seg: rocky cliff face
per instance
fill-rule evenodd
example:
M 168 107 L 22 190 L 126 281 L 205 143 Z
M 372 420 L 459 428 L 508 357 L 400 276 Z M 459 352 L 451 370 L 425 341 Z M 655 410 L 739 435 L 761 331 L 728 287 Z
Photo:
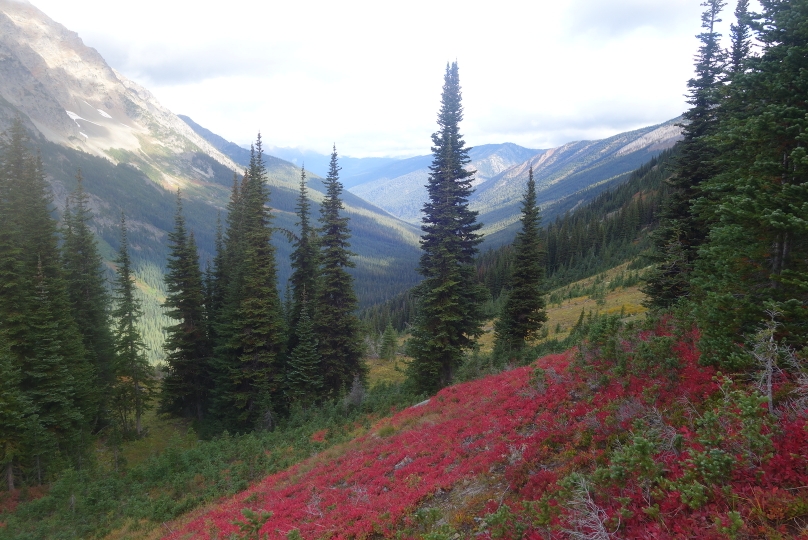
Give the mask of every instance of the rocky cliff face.
M 204 175 L 189 165 L 189 153 L 201 152 L 210 156 L 224 166 L 234 170 L 239 169 L 234 163 L 191 130 L 181 119 L 159 104 L 149 92 L 110 67 L 95 49 L 85 46 L 79 36 L 53 20 L 29 3 L 16 0 L 0 0 L 0 130 L 5 130 L 15 116 L 22 116 L 25 122 L 49 141 L 119 162 L 125 161 L 141 168 L 150 167 L 152 180 L 167 186 L 180 186 L 194 180 L 204 180 Z M 153 159 L 154 147 L 160 147 L 160 159 Z

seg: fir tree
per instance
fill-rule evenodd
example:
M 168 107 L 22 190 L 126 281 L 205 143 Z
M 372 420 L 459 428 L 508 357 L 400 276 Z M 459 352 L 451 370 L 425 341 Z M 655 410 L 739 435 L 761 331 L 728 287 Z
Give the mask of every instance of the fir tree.
M 310 219 L 311 205 L 306 184 L 306 177 L 305 168 L 301 168 L 301 173 L 299 193 L 296 208 L 298 219 L 299 235 L 294 242 L 294 249 L 291 255 L 292 274 L 290 278 L 291 292 L 291 298 L 287 298 L 291 303 L 291 308 L 288 317 L 288 323 L 290 338 L 288 346 L 291 351 L 297 346 L 297 327 L 304 300 L 304 295 L 310 298 L 316 298 L 316 285 L 319 271 L 318 266 L 317 240 Z
M 286 373 L 286 392 L 290 403 L 298 403 L 304 406 L 308 405 L 321 397 L 323 382 L 323 376 L 317 339 L 309 312 L 310 307 L 304 290 L 302 296 L 298 323 L 295 328 L 296 345 L 290 355 Z
M 413 359 L 409 367 L 409 376 L 418 388 L 424 391 L 434 391 L 450 383 L 465 351 L 475 346 L 476 339 L 481 335 L 483 318 L 481 305 L 485 297 L 485 289 L 476 283 L 473 263 L 481 238 L 475 212 L 468 209 L 468 199 L 472 191 L 471 181 L 473 173 L 464 168 L 470 161 L 468 151 L 458 129 L 463 113 L 457 63 L 447 65 L 438 120 L 439 129 L 432 137 L 433 161 L 431 165 L 428 186 L 429 200 L 424 206 L 421 246 L 423 251 L 420 261 L 419 270 L 424 279 L 416 290 L 419 301 L 419 309 L 408 350 Z
M 199 266 L 197 249 L 193 233 L 188 234 L 182 212 L 182 201 L 178 190 L 174 230 L 169 235 L 170 251 L 165 278 L 167 296 L 164 305 L 168 317 L 177 322 L 166 329 L 167 373 L 164 379 L 160 398 L 162 411 L 187 416 L 194 416 L 201 421 L 207 405 L 210 377 L 209 361 L 210 351 L 204 313 L 204 295 L 202 275 Z
M 73 317 L 77 324 L 89 360 L 94 369 L 95 379 L 91 384 L 94 391 L 96 403 L 93 419 L 95 424 L 109 420 L 109 394 L 114 383 L 114 347 L 109 310 L 110 300 L 104 275 L 104 267 L 95 237 L 90 227 L 93 216 L 89 207 L 89 195 L 84 191 L 81 170 L 77 174 L 77 187 L 68 198 L 64 219 L 63 261 Z
M 225 267 L 228 275 L 222 319 L 217 328 L 219 344 L 217 348 L 217 407 L 221 418 L 234 429 L 249 429 L 259 427 L 270 427 L 272 423 L 273 397 L 280 394 L 283 382 L 281 359 L 285 339 L 277 283 L 274 248 L 271 244 L 271 214 L 268 207 L 269 197 L 260 133 L 251 151 L 250 164 L 240 188 L 234 188 L 228 224 Z
M 0 151 L 0 275 L 3 279 L 0 297 L 0 318 L 6 354 L 10 355 L 10 374 L 19 373 L 18 397 L 30 405 L 29 414 L 25 414 L 25 435 L 17 454 L 21 465 L 35 471 L 37 479 L 64 465 L 64 458 L 78 464 L 90 441 L 90 422 L 97 410 L 91 386 L 95 376 L 71 310 L 70 301 L 59 249 L 57 223 L 52 217 L 50 189 L 45 179 L 41 159 L 28 149 L 29 141 L 20 121 L 14 123 Z
M 522 203 L 521 231 L 517 234 L 514 244 L 513 266 L 508 291 L 508 295 L 499 318 L 495 325 L 495 349 L 504 355 L 520 351 L 528 340 L 532 340 L 547 318 L 544 296 L 545 254 L 542 248 L 540 234 L 540 211 L 536 201 L 535 182 L 531 165 L 526 191 Z
M 729 52 L 730 72 L 731 77 L 737 74 L 741 74 L 744 69 L 744 64 L 751 52 L 751 27 L 752 17 L 748 10 L 749 4 L 749 0 L 738 0 L 735 11 L 736 23 L 730 25 L 730 32 L 731 48 Z
M 735 368 L 749 360 L 739 346 L 746 336 L 754 335 L 767 321 L 766 309 L 782 313 L 776 339 L 800 349 L 808 340 L 808 279 L 808 230 L 805 219 L 808 202 L 808 165 L 806 143 L 808 128 L 808 82 L 805 77 L 808 67 L 808 1 L 780 2 L 767 0 L 761 3 L 764 9 L 757 38 L 763 45 L 762 55 L 747 59 L 747 69 L 733 78 L 729 90 L 730 98 L 744 104 L 722 119 L 720 128 L 713 140 L 720 153 L 720 172 L 704 185 L 705 196 L 697 208 L 714 224 L 707 243 L 700 249 L 695 282 L 695 310 L 703 334 L 699 345 L 705 360 Z
M 114 333 L 116 353 L 116 382 L 114 394 L 114 406 L 119 417 L 120 424 L 124 433 L 142 434 L 142 415 L 149 406 L 153 384 L 152 370 L 146 358 L 146 347 L 138 329 L 138 324 L 142 314 L 141 302 L 136 296 L 134 278 L 129 250 L 125 217 L 122 211 L 120 223 L 120 245 L 116 262 L 116 276 L 113 286 L 115 305 L 112 315 L 114 322 Z
M 221 216 L 217 214 L 216 233 L 214 243 L 214 257 L 212 263 L 208 265 L 205 277 L 205 313 L 209 344 L 212 350 L 217 342 L 216 326 L 223 308 L 225 292 L 224 282 L 225 278 L 225 254 L 224 235 L 221 220 Z
M 669 181 L 672 191 L 662 213 L 662 221 L 654 236 L 656 264 L 649 277 L 643 291 L 649 298 L 648 303 L 651 308 L 664 309 L 690 294 L 690 277 L 699 246 L 704 242 L 710 226 L 692 208 L 693 203 L 701 194 L 700 185 L 717 173 L 715 161 L 717 152 L 709 136 L 715 133 L 718 123 L 724 65 L 724 55 L 719 42 L 720 34 L 716 30 L 720 13 L 726 3 L 719 0 L 707 0 L 701 4 L 706 8 L 702 15 L 702 27 L 705 31 L 697 36 L 701 42 L 696 62 L 696 76 L 687 83 L 690 90 L 688 102 L 692 106 L 683 116 L 683 139 L 679 144 L 679 155 L 675 174 Z M 674 259 L 666 259 L 673 254 Z
M 27 457 L 24 451 L 26 417 L 31 414 L 31 404 L 22 387 L 23 376 L 22 372 L 23 360 L 29 338 L 29 327 L 27 313 L 30 302 L 30 280 L 26 278 L 23 250 L 22 231 L 18 213 L 20 192 L 17 186 L 23 174 L 25 158 L 25 134 L 20 122 L 15 120 L 6 140 L 0 139 L 0 319 L 0 424 L 0 461 L 3 467 L 4 478 L 10 492 L 15 487 L 15 465 Z
M 319 246 L 320 278 L 317 289 L 316 328 L 324 378 L 324 390 L 327 395 L 334 396 L 349 389 L 356 378 L 363 382 L 366 375 L 366 368 L 362 360 L 363 349 L 358 318 L 355 314 L 358 304 L 353 288 L 353 280 L 346 270 L 355 266 L 350 253 L 348 218 L 340 215 L 343 205 L 341 198 L 343 187 L 340 181 L 337 153 L 334 146 L 331 156 L 329 172 L 325 181 L 326 194 L 320 209 L 320 233 Z
M 388 322 L 383 334 L 382 337 L 379 355 L 381 359 L 389 361 L 394 359 L 398 348 L 398 336 L 391 323 Z

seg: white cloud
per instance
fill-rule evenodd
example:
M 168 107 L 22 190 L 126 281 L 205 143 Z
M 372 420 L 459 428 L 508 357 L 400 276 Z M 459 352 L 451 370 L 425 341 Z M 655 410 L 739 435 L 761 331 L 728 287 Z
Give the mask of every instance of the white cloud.
M 188 115 L 210 130 L 238 143 L 248 143 L 260 128 L 268 145 L 304 147 L 326 152 L 334 141 L 343 156 L 428 154 L 438 108 L 445 62 L 458 59 L 466 114 L 462 128 L 470 145 L 509 141 L 533 147 L 548 147 L 575 139 L 605 136 L 624 130 L 668 120 L 685 110 L 686 81 L 691 75 L 701 11 L 698 0 L 572 0 L 568 2 L 503 0 L 497 3 L 413 1 L 405 2 L 299 0 L 295 2 L 155 0 L 122 3 L 105 0 L 34 0 L 35 5 L 78 34 L 123 73 L 147 86 L 171 110 Z

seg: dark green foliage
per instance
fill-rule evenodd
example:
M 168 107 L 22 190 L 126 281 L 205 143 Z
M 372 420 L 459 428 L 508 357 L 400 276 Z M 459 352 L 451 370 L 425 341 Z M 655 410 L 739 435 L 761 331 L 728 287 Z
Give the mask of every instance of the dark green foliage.
M 182 202 L 178 191 L 174 232 L 169 234 L 170 253 L 165 277 L 167 296 L 164 304 L 167 316 L 177 322 L 166 329 L 166 353 L 167 371 L 163 380 L 160 398 L 162 411 L 184 416 L 195 417 L 201 421 L 206 410 L 211 383 L 210 362 L 210 352 L 204 306 L 205 298 L 201 271 L 199 266 L 197 248 L 193 233 L 187 232 L 182 210 Z
M 380 348 L 379 357 L 385 360 L 393 360 L 396 355 L 398 347 L 398 336 L 391 323 L 388 324 L 384 331 Z
M 225 293 L 225 252 L 224 235 L 221 222 L 221 216 L 217 214 L 216 234 L 214 244 L 214 256 L 212 264 L 208 264 L 205 274 L 205 310 L 206 326 L 208 333 L 209 346 L 213 347 L 217 342 L 216 326 L 220 323 L 220 318 L 224 303 Z
M 808 130 L 808 83 L 805 74 L 808 69 L 808 1 L 790 2 L 763 1 L 757 38 L 763 45 L 761 56 L 747 59 L 745 73 L 735 75 L 727 91 L 731 101 L 745 105 L 727 112 L 711 142 L 720 150 L 720 173 L 711 178 L 703 188 L 705 195 L 698 203 L 699 211 L 714 224 L 707 244 L 702 247 L 694 281 L 697 288 L 697 313 L 703 334 L 700 346 L 708 361 L 736 367 L 744 362 L 739 345 L 768 319 L 764 310 L 773 308 L 782 313 L 777 338 L 800 349 L 808 340 L 808 227 L 806 223 L 808 204 L 808 163 L 806 145 Z
M 23 446 L 25 442 L 26 424 L 31 413 L 31 404 L 24 394 L 20 385 L 22 378 L 20 366 L 16 363 L 9 349 L 9 344 L 4 332 L 0 329 L 0 471 L 3 475 L 1 482 L 5 482 L 7 489 L 11 492 L 15 487 L 15 461 L 19 462 L 19 457 L 23 457 Z
M 42 483 L 68 463 L 79 464 L 90 441 L 89 431 L 98 411 L 97 395 L 92 389 L 96 377 L 71 311 L 71 304 L 58 244 L 57 225 L 51 214 L 51 197 L 39 157 L 33 155 L 21 123 L 16 122 L 0 146 L 0 277 L 3 283 L 0 298 L 0 352 L 3 356 L 1 368 L 8 377 L 3 383 L 3 429 L 10 430 L 4 437 L 4 467 L 7 485 L 12 485 L 16 477 L 27 483 Z
M 427 188 L 430 200 L 424 205 L 422 248 L 419 270 L 424 279 L 415 291 L 420 305 L 407 350 L 413 359 L 408 368 L 408 376 L 420 390 L 431 392 L 451 383 L 454 372 L 461 363 L 465 351 L 473 348 L 480 335 L 483 317 L 481 305 L 485 298 L 485 291 L 476 281 L 474 273 L 474 259 L 481 236 L 478 232 L 481 226 L 476 220 L 476 213 L 468 208 L 468 200 L 472 191 L 471 180 L 474 174 L 464 168 L 470 161 L 467 148 L 458 128 L 463 116 L 457 62 L 447 65 L 438 118 L 439 130 L 432 135 L 433 157 Z
M 506 355 L 524 348 L 525 342 L 533 339 L 547 318 L 544 296 L 545 256 L 540 236 L 540 213 L 536 200 L 535 182 L 531 166 L 529 173 L 529 178 L 523 201 L 521 222 L 523 227 L 517 235 L 513 248 L 513 265 L 505 304 L 495 325 L 495 350 Z
M 296 345 L 290 355 L 286 370 L 286 391 L 287 397 L 292 404 L 309 405 L 320 398 L 323 386 L 322 362 L 318 348 L 318 343 L 310 313 L 310 305 L 305 295 L 301 300 L 301 309 L 295 330 Z
M 316 287 L 319 272 L 318 261 L 318 248 L 316 234 L 310 222 L 311 206 L 307 190 L 305 169 L 301 169 L 300 191 L 296 208 L 298 219 L 299 233 L 294 242 L 294 250 L 291 255 L 292 274 L 289 281 L 291 288 L 291 298 L 286 298 L 291 304 L 288 316 L 289 338 L 288 350 L 293 350 L 297 344 L 297 325 L 301 315 L 304 298 L 317 299 L 317 291 Z
M 272 216 L 269 209 L 269 196 L 260 133 L 251 153 L 250 165 L 240 186 L 235 183 L 229 209 L 224 258 L 225 292 L 222 310 L 216 324 L 217 344 L 215 355 L 217 415 L 225 425 L 237 430 L 272 426 L 273 397 L 283 389 L 281 356 L 285 339 L 277 281 L 274 246 L 270 243 Z
M 679 144 L 679 154 L 675 175 L 668 181 L 672 189 L 663 211 L 661 225 L 654 234 L 656 268 L 649 278 L 644 291 L 649 297 L 649 306 L 663 310 L 690 293 L 689 279 L 699 246 L 705 241 L 709 226 L 704 214 L 698 214 L 692 210 L 693 201 L 701 195 L 701 184 L 717 172 L 715 161 L 717 151 L 709 136 L 715 133 L 718 121 L 723 78 L 724 56 L 719 44 L 720 35 L 715 28 L 725 3 L 719 0 L 707 0 L 701 4 L 706 8 L 702 16 L 703 33 L 698 36 L 701 43 L 696 61 L 696 76 L 687 83 L 690 90 L 688 102 L 692 106 L 683 116 L 683 139 Z
M 77 324 L 88 359 L 94 370 L 95 379 L 90 384 L 95 402 L 92 420 L 96 426 L 109 420 L 109 410 L 110 392 L 115 379 L 114 367 L 115 361 L 115 352 L 110 319 L 110 300 L 103 261 L 98 248 L 97 242 L 90 225 L 93 218 L 88 194 L 84 190 L 82 174 L 80 170 L 77 175 L 77 187 L 67 199 L 67 206 L 63 217 L 65 225 L 63 229 L 64 242 L 62 247 L 63 259 L 73 318 Z
M 113 406 L 118 416 L 119 428 L 124 434 L 140 436 L 142 432 L 141 418 L 144 412 L 149 406 L 154 383 L 152 369 L 146 357 L 146 347 L 138 329 L 138 322 L 142 315 L 141 301 L 135 296 L 135 284 L 131 264 L 125 217 L 122 212 L 120 224 L 120 246 L 117 260 L 116 277 L 113 288 L 115 307 L 112 313 L 116 355 L 116 380 L 113 396 Z
M 731 48 L 729 56 L 730 77 L 743 72 L 745 63 L 751 52 L 751 30 L 750 25 L 752 21 L 750 14 L 748 10 L 749 4 L 749 0 L 738 0 L 735 11 L 736 23 L 730 25 L 730 30 Z
M 399 294 L 383 303 L 367 308 L 361 312 L 360 317 L 366 332 L 373 335 L 377 335 L 384 332 L 388 324 L 391 324 L 395 330 L 402 332 L 406 330 L 410 322 L 415 319 L 416 303 L 412 289 Z
M 361 338 L 359 321 L 355 313 L 359 306 L 353 289 L 353 280 L 347 270 L 354 267 L 349 241 L 351 236 L 348 226 L 348 218 L 341 216 L 343 205 L 341 197 L 343 187 L 339 180 L 339 169 L 336 149 L 334 148 L 331 157 L 329 173 L 325 181 L 327 192 L 320 209 L 320 231 L 319 248 L 320 276 L 317 288 L 317 297 L 315 313 L 315 325 L 321 359 L 325 393 L 329 396 L 335 396 L 348 390 L 356 379 L 363 381 L 366 374 L 366 367 L 362 360 L 363 348 Z

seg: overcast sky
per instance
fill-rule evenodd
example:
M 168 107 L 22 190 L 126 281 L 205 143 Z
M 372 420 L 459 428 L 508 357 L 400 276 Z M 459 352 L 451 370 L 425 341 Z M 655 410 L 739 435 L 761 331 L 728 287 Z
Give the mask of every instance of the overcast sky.
M 237 0 L 219 1 L 197 0 L 30 0 L 52 18 L 78 33 L 86 44 L 97 49 L 113 67 L 151 90 L 163 105 L 240 144 L 249 143 L 260 129 L 266 145 L 308 148 L 327 154 L 333 141 L 342 156 L 409 156 L 429 153 L 446 62 L 458 60 L 466 116 L 461 128 L 469 145 L 509 142 L 532 148 L 549 148 L 574 140 L 602 138 L 620 132 L 669 120 L 685 111 L 686 81 L 691 77 L 700 28 L 700 0 L 521 0 L 475 1 L 409 0 L 405 2 L 337 0 Z M 726 26 L 732 18 L 731 5 L 724 17 Z

